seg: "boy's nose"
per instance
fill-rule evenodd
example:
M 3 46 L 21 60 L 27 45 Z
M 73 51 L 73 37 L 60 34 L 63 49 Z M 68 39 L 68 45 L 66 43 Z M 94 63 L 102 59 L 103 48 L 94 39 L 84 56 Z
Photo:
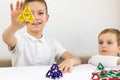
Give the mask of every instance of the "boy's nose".
M 102 43 L 102 47 L 106 47 L 106 46 L 105 42 L 103 45 Z
M 32 15 L 34 16 L 35 20 L 39 19 L 39 16 L 36 14 Z

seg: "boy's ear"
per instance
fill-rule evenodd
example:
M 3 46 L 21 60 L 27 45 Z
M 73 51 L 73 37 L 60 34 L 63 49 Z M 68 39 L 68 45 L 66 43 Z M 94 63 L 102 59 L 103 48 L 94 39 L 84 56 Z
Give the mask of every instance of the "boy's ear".
M 46 23 L 48 21 L 49 17 L 48 13 L 46 16 Z
M 120 45 L 118 48 L 118 54 L 120 54 Z

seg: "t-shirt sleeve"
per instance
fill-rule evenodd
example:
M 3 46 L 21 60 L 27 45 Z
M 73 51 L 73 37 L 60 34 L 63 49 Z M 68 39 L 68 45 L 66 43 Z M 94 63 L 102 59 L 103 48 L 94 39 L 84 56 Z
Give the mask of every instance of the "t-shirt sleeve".
M 88 63 L 96 66 L 100 63 L 101 63 L 106 67 L 117 67 L 118 66 L 117 63 L 119 57 L 113 56 L 107 56 L 99 55 L 95 55 L 91 57 L 88 61 Z
M 54 47 L 56 58 L 59 59 L 60 57 L 66 50 L 59 42 L 54 39 Z

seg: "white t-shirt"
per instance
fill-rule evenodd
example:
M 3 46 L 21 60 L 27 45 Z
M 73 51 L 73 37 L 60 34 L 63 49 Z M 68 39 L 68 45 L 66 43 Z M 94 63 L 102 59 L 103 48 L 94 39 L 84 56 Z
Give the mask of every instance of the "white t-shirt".
M 96 66 L 100 63 L 101 63 L 106 67 L 112 68 L 113 67 L 118 67 L 117 62 L 119 57 L 115 56 L 105 56 L 97 54 L 97 55 L 92 56 L 88 61 L 89 64 L 92 64 Z
M 61 46 L 55 39 L 47 38 L 44 37 L 44 36 L 40 39 L 38 39 L 34 37 L 27 33 L 26 33 L 22 36 L 16 36 L 17 40 L 17 43 L 14 49 L 14 50 L 11 51 L 10 49 L 9 49 L 12 53 L 12 66 L 31 66 L 46 65 L 50 65 L 54 63 L 55 62 L 55 58 L 58 58 L 67 50 Z

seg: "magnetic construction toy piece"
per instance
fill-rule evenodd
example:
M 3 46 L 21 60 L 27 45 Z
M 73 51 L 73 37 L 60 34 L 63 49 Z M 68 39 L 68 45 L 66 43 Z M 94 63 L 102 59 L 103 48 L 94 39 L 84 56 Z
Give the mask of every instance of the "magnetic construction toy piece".
M 58 65 L 57 64 L 53 64 L 50 70 L 47 72 L 46 77 L 53 79 L 54 79 L 58 78 L 63 77 L 62 73 L 59 69 Z
M 104 65 L 103 67 L 102 63 L 99 63 L 97 67 L 98 70 L 104 70 Z
M 93 73 L 91 74 L 93 75 L 91 79 L 92 80 L 120 80 L 120 70 L 104 70 L 104 67 L 100 62 L 97 67 L 98 70 L 100 70 L 96 72 L 96 71 Z
M 29 6 L 26 6 L 22 12 L 22 13 L 18 15 L 17 20 L 20 22 L 27 22 L 31 23 L 35 21 L 33 20 L 35 20 L 33 14 L 32 16 L 32 12 Z

